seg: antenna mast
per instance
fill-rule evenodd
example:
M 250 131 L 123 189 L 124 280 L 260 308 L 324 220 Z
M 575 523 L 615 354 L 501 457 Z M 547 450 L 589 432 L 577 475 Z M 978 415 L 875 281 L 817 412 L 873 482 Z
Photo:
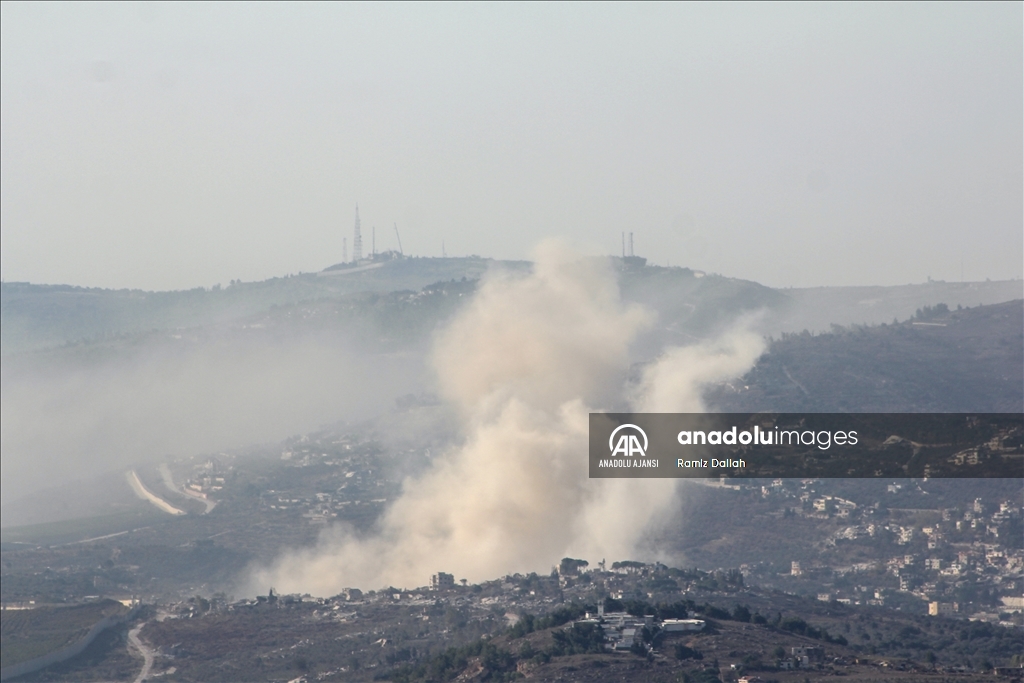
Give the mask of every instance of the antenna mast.
M 359 214 L 358 205 L 356 205 L 356 210 L 353 245 L 353 251 L 352 258 L 353 262 L 358 262 L 362 257 L 362 248 L 361 225 Z
M 394 228 L 398 242 L 399 250 L 401 255 L 404 255 L 404 252 L 402 248 L 399 232 L 397 227 L 397 223 L 395 223 Z

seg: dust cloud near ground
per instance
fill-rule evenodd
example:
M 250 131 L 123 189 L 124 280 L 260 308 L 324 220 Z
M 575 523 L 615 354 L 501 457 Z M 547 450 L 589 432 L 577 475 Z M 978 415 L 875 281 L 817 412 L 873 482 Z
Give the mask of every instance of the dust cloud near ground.
M 589 480 L 586 462 L 588 412 L 626 404 L 644 410 L 699 410 L 702 385 L 744 372 L 762 351 L 760 338 L 738 329 L 717 340 L 689 348 L 669 349 L 647 367 L 639 384 L 628 382 L 631 341 L 655 323 L 652 311 L 621 300 L 612 268 L 605 259 L 583 259 L 555 241 L 538 246 L 534 271 L 527 275 L 496 271 L 484 279 L 475 297 L 437 337 L 432 360 L 440 394 L 462 414 L 463 439 L 419 478 L 407 480 L 401 493 L 370 535 L 359 537 L 341 526 L 324 533 L 317 547 L 284 553 L 272 566 L 252 569 L 247 586 L 254 593 L 272 585 L 280 591 L 332 595 L 346 587 L 419 586 L 438 570 L 474 581 L 514 572 L 546 571 L 564 555 L 596 559 L 629 557 L 653 521 L 669 509 L 676 494 L 676 482 L 657 480 Z

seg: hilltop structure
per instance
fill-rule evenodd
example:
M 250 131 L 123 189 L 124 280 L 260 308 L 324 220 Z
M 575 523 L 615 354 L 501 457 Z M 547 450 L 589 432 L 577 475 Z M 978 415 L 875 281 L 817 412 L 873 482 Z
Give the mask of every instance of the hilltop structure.
M 362 247 L 361 226 L 358 205 L 356 205 L 352 258 L 352 262 L 359 262 L 362 258 Z
M 626 266 L 637 268 L 641 268 L 645 266 L 647 258 L 634 256 L 633 232 L 628 232 L 628 249 L 627 244 L 626 232 L 622 232 L 622 263 Z

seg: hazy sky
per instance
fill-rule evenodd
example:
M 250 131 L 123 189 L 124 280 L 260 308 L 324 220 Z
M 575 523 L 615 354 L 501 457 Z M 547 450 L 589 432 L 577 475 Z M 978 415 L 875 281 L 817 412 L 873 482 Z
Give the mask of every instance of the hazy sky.
M 4 280 L 159 289 L 203 286 L 321 269 L 341 260 L 342 237 L 351 238 L 354 205 L 360 205 L 366 237 L 376 224 L 378 250 L 396 247 L 392 225 L 397 222 L 406 253 L 430 256 L 475 254 L 522 259 L 543 236 L 564 235 L 591 253 L 619 253 L 621 231 L 635 232 L 636 252 L 660 264 L 685 265 L 776 285 L 895 284 L 940 279 L 966 279 L 1021 277 L 1024 266 L 1022 107 L 1022 3 L 991 4 L 453 5 L 57 3 L 2 5 L 0 268 Z

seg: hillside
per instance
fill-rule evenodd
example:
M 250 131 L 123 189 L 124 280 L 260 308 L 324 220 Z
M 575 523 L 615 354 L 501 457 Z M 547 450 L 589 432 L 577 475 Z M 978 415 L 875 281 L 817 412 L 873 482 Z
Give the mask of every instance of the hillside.
M 124 615 L 129 610 L 117 601 L 108 599 L 67 607 L 41 607 L 32 609 L 0 611 L 0 656 L 5 667 L 10 666 L 39 657 L 81 640 L 95 624 L 105 618 Z
M 193 328 L 230 322 L 279 306 L 361 292 L 417 291 L 433 282 L 464 278 L 477 280 L 495 261 L 479 257 L 459 258 L 409 258 L 382 260 L 367 268 L 351 269 L 333 267 L 319 273 L 307 273 L 248 283 L 234 282 L 228 285 L 180 291 L 154 292 L 6 282 L 0 285 L 0 313 L 4 354 L 58 345 L 68 342 L 160 329 Z M 523 268 L 529 265 L 522 262 L 500 262 L 505 268 Z
M 1016 301 L 951 311 L 947 306 L 928 307 L 902 323 L 873 326 L 837 327 L 827 334 L 784 334 L 741 380 L 712 389 L 708 399 L 715 409 L 725 412 L 1024 412 L 1024 300 Z
M 433 283 L 479 279 L 490 267 L 525 270 L 532 266 L 524 261 L 500 261 L 478 257 L 442 258 L 393 257 L 379 254 L 378 261 L 356 267 L 341 263 L 317 273 L 303 273 L 254 282 L 232 281 L 229 285 L 178 291 L 156 292 L 8 282 L 0 283 L 0 343 L 4 355 L 126 334 L 216 326 L 234 322 L 281 307 L 363 293 L 416 292 Z M 951 307 L 998 303 L 1022 297 L 1020 281 L 960 283 L 933 282 L 895 287 L 828 287 L 776 290 L 753 282 L 676 267 L 644 266 L 614 258 L 624 298 L 649 305 L 660 314 L 660 342 L 685 343 L 717 331 L 741 313 L 762 310 L 769 312 L 758 325 L 766 333 L 826 331 L 830 324 L 875 324 L 912 315 L 915 309 L 944 302 Z
M 924 283 L 893 286 L 817 287 L 780 289 L 793 302 L 774 328 L 765 328 L 768 333 L 777 335 L 782 332 L 799 332 L 805 329 L 811 332 L 829 331 L 832 325 L 877 325 L 911 317 L 917 309 L 945 302 L 950 308 L 973 307 L 999 303 L 1024 298 L 1024 281 L 1010 281 L 958 282 L 930 281 Z
M 232 603 L 222 597 L 188 599 L 169 607 L 166 619 L 149 621 L 140 634 L 157 653 L 161 677 L 173 681 L 239 681 L 327 680 L 412 682 L 529 680 L 546 681 L 685 681 L 719 683 L 747 675 L 788 683 L 835 676 L 858 681 L 996 681 L 993 666 L 1010 667 L 1019 658 L 1017 638 L 1011 630 L 994 625 L 904 614 L 889 609 L 828 603 L 723 581 L 723 574 L 676 569 L 659 564 L 626 563 L 636 567 L 628 574 L 598 569 L 578 575 L 513 575 L 471 586 L 440 591 L 396 589 L 315 600 L 308 597 L 271 595 Z M 642 623 L 648 621 L 631 648 L 606 651 L 605 638 L 615 627 L 580 621 L 601 602 L 607 613 L 621 610 Z M 42 671 L 40 680 L 96 680 L 117 661 L 119 647 L 96 648 L 88 661 L 74 661 Z M 601 598 L 609 586 L 640 586 L 659 581 L 683 584 L 686 589 L 662 594 L 659 600 Z M 667 632 L 662 620 L 689 616 L 700 619 L 705 627 L 700 632 Z M 536 610 L 545 595 L 547 607 Z

